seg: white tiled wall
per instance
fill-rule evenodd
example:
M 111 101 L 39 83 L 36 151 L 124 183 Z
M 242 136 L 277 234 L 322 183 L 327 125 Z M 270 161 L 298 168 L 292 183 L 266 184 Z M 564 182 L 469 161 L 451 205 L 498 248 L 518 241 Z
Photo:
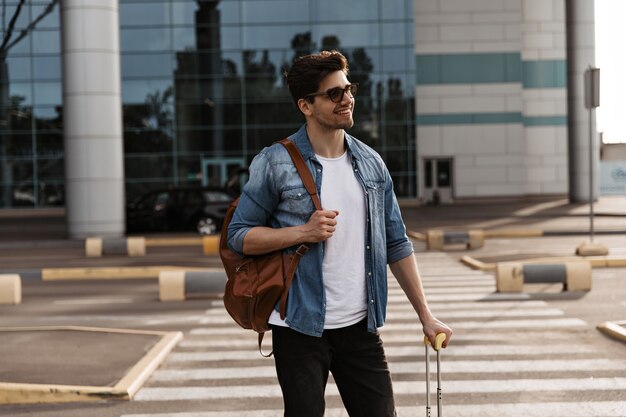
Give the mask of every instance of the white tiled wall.
M 416 53 L 450 53 L 519 51 L 521 36 L 520 28 L 521 14 L 521 0 L 514 1 L 500 0 L 415 0 L 415 35 Z
M 521 122 L 508 124 L 422 125 L 417 127 L 417 149 L 419 161 L 424 157 L 454 157 L 454 192 L 456 198 L 567 193 L 567 125 L 544 126 Z M 414 0 L 416 54 L 519 53 L 522 61 L 563 60 L 566 55 L 565 45 L 564 0 Z M 547 118 L 562 117 L 567 114 L 567 94 L 565 88 L 524 88 L 522 83 L 495 83 L 491 84 L 462 84 L 418 85 L 416 89 L 416 111 L 418 115 L 469 113 L 520 113 L 523 118 Z

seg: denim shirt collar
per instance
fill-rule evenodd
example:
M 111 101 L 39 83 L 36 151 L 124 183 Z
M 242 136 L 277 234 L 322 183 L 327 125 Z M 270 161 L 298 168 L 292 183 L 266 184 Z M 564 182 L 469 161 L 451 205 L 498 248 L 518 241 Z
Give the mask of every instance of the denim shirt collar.
M 296 133 L 291 136 L 291 138 L 294 142 L 305 160 L 315 159 L 315 153 L 309 139 L 306 128 L 307 124 L 305 122 Z M 352 158 L 357 160 L 361 158 L 358 149 L 353 144 L 354 140 L 353 137 L 346 132 L 344 132 L 344 140 L 349 154 Z

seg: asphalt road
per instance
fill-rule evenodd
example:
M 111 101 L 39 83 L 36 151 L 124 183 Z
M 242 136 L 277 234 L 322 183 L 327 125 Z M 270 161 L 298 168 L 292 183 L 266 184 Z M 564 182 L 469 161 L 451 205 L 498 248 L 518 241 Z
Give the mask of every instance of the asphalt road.
M 435 314 L 454 328 L 456 336 L 443 355 L 444 413 L 464 417 L 603 416 L 626 417 L 626 344 L 601 334 L 595 327 L 605 321 L 626 321 L 626 288 L 623 268 L 594 268 L 592 291 L 583 293 L 563 293 L 559 284 L 527 286 L 523 294 L 495 295 L 493 272 L 472 270 L 459 261 L 465 254 L 491 262 L 541 256 L 571 256 L 585 235 L 565 235 L 535 238 L 488 239 L 482 248 L 472 251 L 426 252 L 423 242 L 414 242 L 428 300 Z M 81 242 L 64 240 L 63 220 L 57 215 L 46 221 L 34 220 L 21 228 L 14 220 L 0 218 L 0 273 L 21 272 L 23 304 L 0 306 L 0 327 L 66 325 L 183 332 L 184 337 L 131 401 L 103 400 L 57 404 L 0 405 L 0 416 L 62 417 L 272 417 L 281 415 L 281 401 L 271 360 L 259 357 L 255 335 L 237 328 L 223 310 L 218 292 L 182 302 L 159 302 L 157 279 L 42 281 L 38 273 L 42 268 L 61 267 L 172 265 L 202 267 L 219 266 L 218 258 L 203 255 L 200 246 L 149 247 L 147 256 L 136 258 L 121 257 L 85 258 Z M 152 342 L 148 339 L 124 340 L 117 338 L 85 340 L 69 335 L 42 340 L 32 338 L 27 350 L 1 333 L 5 341 L 0 349 L 0 382 L 15 382 L 17 373 L 22 383 L 36 373 L 37 381 L 76 381 L 81 384 L 114 383 Z M 407 208 L 404 212 L 409 228 L 422 231 L 430 226 L 541 228 L 565 231 L 585 231 L 584 206 L 564 207 L 555 201 L 515 206 L 474 205 L 469 208 Z M 381 331 L 392 372 L 400 417 L 419 415 L 424 412 L 423 346 L 414 314 L 391 276 L 388 321 Z M 598 223 L 605 233 L 596 237 L 616 256 L 626 256 L 626 241 L 620 231 L 625 223 L 621 216 L 604 216 Z M 327 416 L 346 416 L 331 378 L 327 394 Z M 55 352 L 37 350 L 39 343 L 58 346 Z M 25 238 L 11 238 L 6 232 L 24 230 Z M 42 229 L 41 239 L 33 238 Z M 63 342 L 69 345 L 64 356 Z

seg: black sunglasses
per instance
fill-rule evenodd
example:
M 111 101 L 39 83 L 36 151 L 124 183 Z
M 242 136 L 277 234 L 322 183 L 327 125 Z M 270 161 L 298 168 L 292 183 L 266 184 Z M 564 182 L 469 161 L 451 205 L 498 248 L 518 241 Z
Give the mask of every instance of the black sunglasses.
M 337 87 L 331 88 L 323 92 L 309 94 L 304 97 L 306 99 L 317 96 L 327 95 L 332 102 L 337 103 L 342 101 L 345 93 L 348 92 L 353 98 L 357 91 L 358 83 L 348 84 L 345 88 Z

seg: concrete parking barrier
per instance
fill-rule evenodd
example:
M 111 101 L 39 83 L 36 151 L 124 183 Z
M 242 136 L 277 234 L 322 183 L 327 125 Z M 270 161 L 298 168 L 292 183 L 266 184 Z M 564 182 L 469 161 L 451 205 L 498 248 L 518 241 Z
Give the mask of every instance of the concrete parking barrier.
M 146 242 L 144 237 L 112 238 L 91 237 L 86 239 L 85 244 L 85 252 L 87 257 L 100 257 L 104 255 L 117 255 L 140 256 L 144 256 L 146 253 Z
M 455 246 L 462 245 L 469 249 L 476 249 L 482 247 L 484 244 L 484 232 L 481 230 L 457 231 L 454 230 L 448 231 L 436 229 L 427 230 L 426 241 L 428 250 L 443 250 L 447 247 L 455 245 Z
M 22 295 L 21 277 L 17 274 L 2 274 L 0 277 L 0 304 L 11 304 L 15 305 L 21 303 Z
M 526 264 L 511 262 L 498 263 L 496 267 L 496 292 L 523 292 L 524 284 L 551 283 L 562 283 L 564 291 L 590 291 L 592 286 L 591 263 L 583 261 L 575 261 L 577 262 L 555 263 L 551 264 L 545 263 L 528 263 Z
M 159 297 L 160 301 L 182 301 L 188 298 L 189 295 L 198 296 L 204 294 L 213 294 L 222 292 L 226 283 L 226 273 L 222 270 L 206 270 L 204 271 L 162 271 L 159 275 Z
M 210 235 L 208 236 L 204 236 L 202 241 L 203 245 L 203 253 L 206 255 L 216 255 L 219 253 L 219 249 L 220 235 Z
M 598 330 L 611 337 L 626 343 L 626 321 L 618 321 L 614 322 L 608 321 L 600 324 L 596 326 Z

